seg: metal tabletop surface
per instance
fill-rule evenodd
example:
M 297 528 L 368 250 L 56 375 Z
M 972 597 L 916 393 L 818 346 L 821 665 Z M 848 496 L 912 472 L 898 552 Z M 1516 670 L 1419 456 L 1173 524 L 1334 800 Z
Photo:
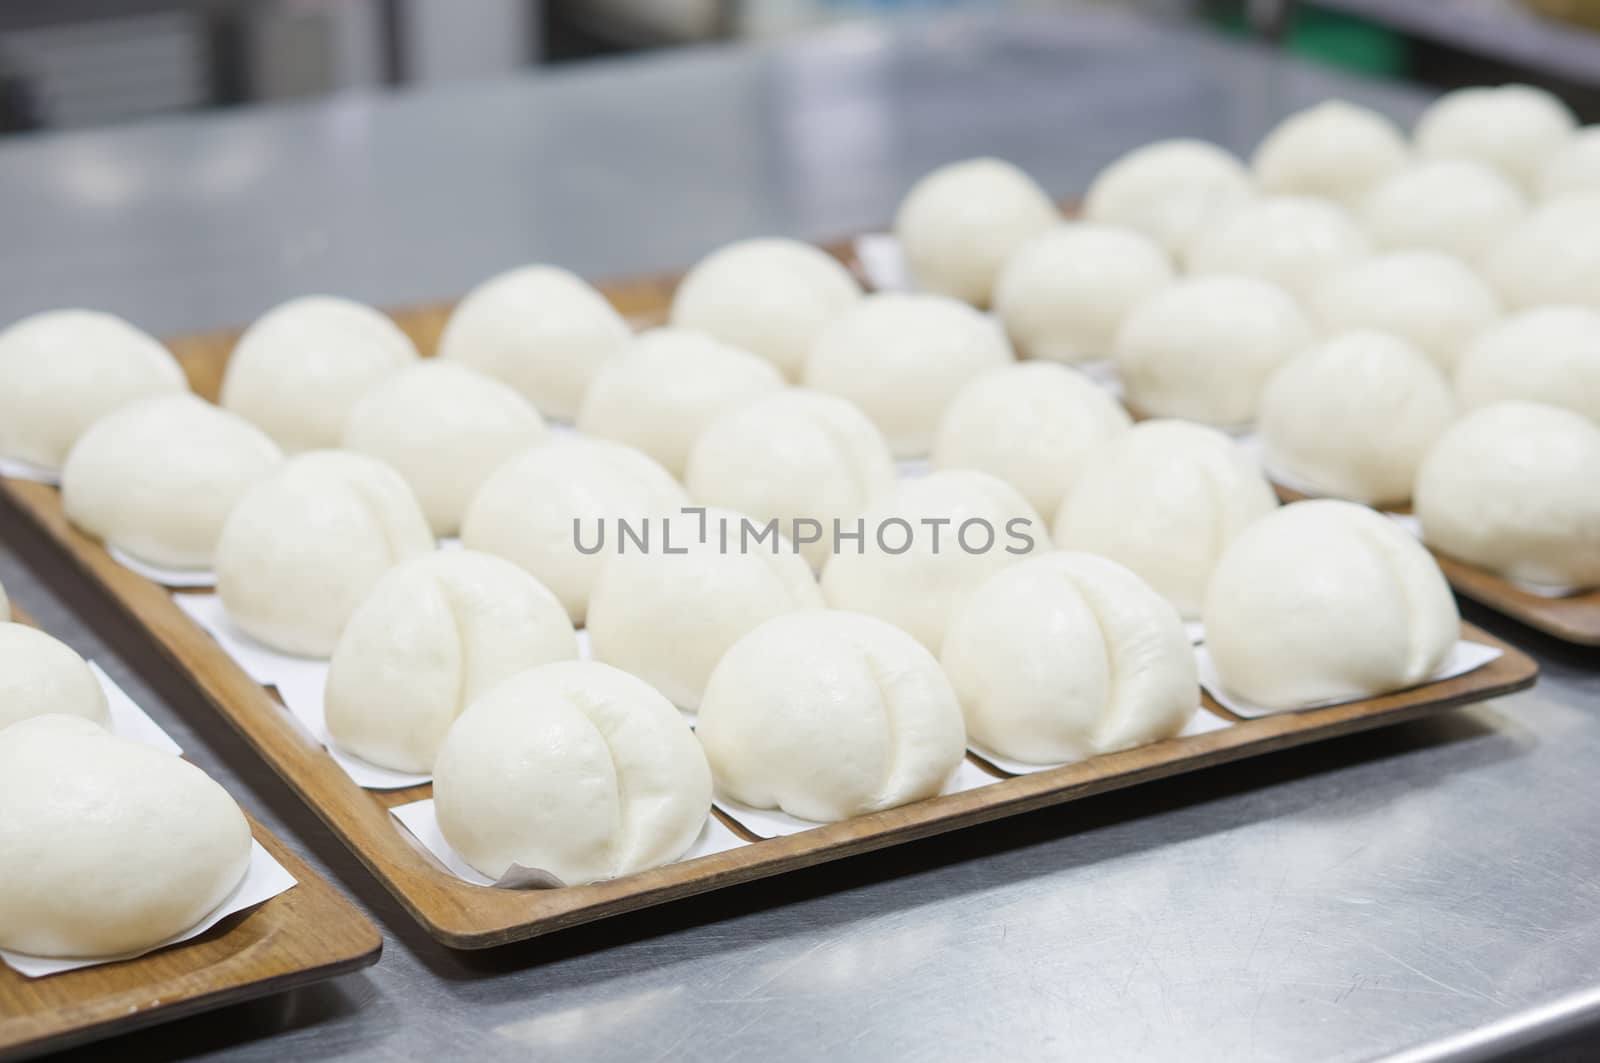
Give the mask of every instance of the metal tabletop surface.
M 1536 653 L 1545 673 L 1534 691 L 1464 711 L 1072 804 L 486 953 L 455 954 L 429 940 L 289 790 L 164 666 L 134 653 L 125 627 L 74 577 L 8 527 L 2 536 L 28 556 L 0 553 L 0 582 L 51 630 L 102 663 L 219 779 L 375 917 L 387 939 L 380 965 L 331 983 L 155 1028 L 82 1052 L 272 1060 L 456 1058 L 725 1059 L 1362 1059 L 1415 1048 L 1409 1058 L 1473 1058 L 1600 1019 L 1600 661 L 1473 610 L 1468 616 Z M 1426 100 L 1408 88 L 1362 82 L 1182 27 L 1156 27 L 1104 9 L 843 28 L 778 46 L 699 49 L 433 91 L 183 119 L 0 144 L 0 320 L 66 303 L 108 308 L 160 333 L 242 322 L 284 297 L 322 289 L 390 305 L 454 294 L 504 266 L 545 259 L 597 277 L 683 265 L 724 241 L 760 233 L 826 237 L 883 222 L 910 181 L 937 163 L 986 151 L 1018 161 L 1056 194 L 1070 195 L 1117 153 L 1162 136 L 1190 133 L 1245 151 L 1280 114 L 1337 93 L 1409 120 Z

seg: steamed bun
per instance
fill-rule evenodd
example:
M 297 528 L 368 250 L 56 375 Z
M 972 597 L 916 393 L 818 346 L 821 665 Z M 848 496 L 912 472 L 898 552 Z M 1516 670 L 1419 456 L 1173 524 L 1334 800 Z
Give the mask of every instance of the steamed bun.
M 0 730 L 0 867 L 0 947 L 36 956 L 68 958 L 109 957 L 149 949 L 193 927 L 228 897 L 245 876 L 252 850 L 250 825 L 232 798 L 201 770 L 170 753 L 110 734 L 87 719 L 45 715 Z
M 1184 260 L 1191 274 L 1226 274 L 1252 276 L 1275 283 L 1297 297 L 1304 297 L 1322 278 L 1369 255 L 1371 244 L 1348 211 L 1333 202 L 1306 196 L 1270 196 L 1241 205 L 1201 227 L 1189 245 Z
M 830 610 L 784 615 L 765 622 L 735 643 L 715 668 L 702 703 L 696 728 L 720 792 L 741 803 L 819 822 L 839 821 L 937 795 L 964 757 L 965 737 L 958 700 L 933 654 L 904 632 L 874 617 Z
M 830 555 L 834 523 L 849 521 L 894 484 L 894 460 L 881 433 L 858 407 L 842 398 L 804 389 L 786 389 L 719 416 L 697 439 L 689 457 L 685 481 L 690 494 L 700 502 L 740 512 L 763 521 L 777 519 L 787 528 L 796 528 L 787 522 L 816 521 L 814 542 L 795 533 L 795 544 L 813 567 L 819 569 Z
M 784 388 L 784 378 L 768 361 L 700 332 L 682 328 L 661 328 L 642 333 L 596 371 L 576 421 L 581 432 L 634 446 L 654 458 L 674 476 L 682 478 L 694 440 L 717 416 Z
M 1547 200 L 1568 197 L 1600 194 L 1600 125 L 1591 125 L 1578 132 L 1559 150 L 1548 159 L 1541 170 L 1537 184 L 1540 197 Z
M 228 361 L 221 387 L 220 405 L 256 424 L 288 453 L 338 446 L 350 407 L 372 385 L 391 371 L 413 363 L 419 356 L 410 338 L 384 314 L 360 303 L 332 296 L 307 296 L 282 303 L 257 319 L 238 340 Z
M 1204 223 L 1251 199 L 1254 193 L 1249 173 L 1237 158 L 1213 144 L 1194 139 L 1180 138 L 1155 142 L 1129 152 L 1101 171 L 1090 185 L 1082 205 L 1086 220 L 1132 227 L 1159 241 L 1172 255 L 1182 253 Z
M 935 439 L 931 457 L 934 468 L 967 468 L 990 473 L 1016 488 L 1041 515 L 1053 515 L 1094 447 L 1127 429 L 1132 419 L 1107 391 L 1071 369 L 1050 363 L 1025 363 L 986 371 L 967 384 L 947 409 Z
M 999 572 L 980 585 L 956 613 L 942 645 L 941 662 L 959 697 L 971 741 L 988 750 L 1027 763 L 1056 763 L 1130 748 L 1179 734 L 1200 703 L 1196 665 L 1190 638 L 1173 607 L 1127 568 L 1090 554 L 1049 551 Z
M 1455 370 L 1455 385 L 1463 405 L 1470 410 L 1503 399 L 1521 399 L 1566 407 L 1600 422 L 1600 309 L 1574 306 L 1543 306 L 1510 315 L 1485 332 L 1465 351 Z
M 22 720 L 49 714 L 65 714 L 83 718 L 107 727 L 112 723 L 104 690 L 85 660 L 69 647 L 46 633 L 20 623 L 0 622 L 0 731 Z
M 568 421 L 575 417 L 597 367 L 622 349 L 631 334 L 625 320 L 600 293 L 568 270 L 535 264 L 502 273 L 480 284 L 465 296 L 452 313 L 440 337 L 438 356 L 470 366 L 508 383 L 547 416 Z
M 1536 208 L 1484 259 L 1484 275 L 1509 307 L 1522 308 L 1546 304 L 1575 304 L 1600 309 L 1600 193 L 1586 196 L 1554 200 Z
M 1423 683 L 1443 665 L 1459 637 L 1459 616 L 1448 585 L 1430 554 L 1397 523 L 1365 506 L 1340 500 L 1294 502 L 1255 523 L 1237 538 L 1218 562 L 1207 593 L 1204 616 L 1207 649 L 1225 689 L 1265 708 L 1287 710 L 1321 702 L 1369 697 Z
M 1431 249 L 1451 254 L 1473 263 L 1496 246 L 1524 217 L 1528 209 L 1525 195 L 1511 179 L 1489 166 L 1466 159 L 1433 159 L 1419 161 L 1392 175 L 1373 190 L 1360 207 L 1360 218 L 1368 233 L 1380 247 L 1395 249 Z
M 856 302 L 862 295 L 860 285 L 840 262 L 816 247 L 793 239 L 763 238 L 739 241 L 719 249 L 698 262 L 684 277 L 674 293 L 670 315 L 672 326 L 697 330 L 766 359 L 791 381 L 799 379 L 807 355 L 821 329 Z
M 1379 332 L 1357 330 L 1327 340 L 1286 364 L 1271 378 L 1263 396 L 1258 426 L 1269 470 L 1320 493 L 1377 505 L 1403 503 L 1409 498 L 1415 473 L 1424 455 L 1454 417 L 1455 403 L 1448 379 L 1425 354 L 1404 340 Z
M 265 433 L 241 417 L 190 394 L 177 394 L 132 403 L 96 421 L 80 438 L 69 455 L 62 472 L 62 504 L 67 518 L 81 529 L 143 561 L 176 568 L 201 569 L 210 567 L 224 521 L 239 497 L 283 462 L 282 452 Z
M 1414 508 L 1427 543 L 1441 552 L 1517 581 L 1546 586 L 1591 588 L 1600 583 L 1600 426 L 1570 410 L 1524 401 L 1509 400 L 1485 406 L 1463 417 L 1438 440 L 1423 462 L 1415 481 Z
M 1234 426 L 1254 421 L 1262 389 L 1273 371 L 1313 342 L 1313 328 L 1291 296 L 1278 286 L 1254 277 L 1218 275 L 1184 278 L 1136 306 L 1123 323 L 1116 342 L 1115 360 L 1124 380 L 1128 402 L 1146 415 L 1191 419 L 1213 425 Z
M 1324 328 L 1334 333 L 1357 329 L 1384 331 L 1411 342 L 1430 356 L 1443 370 L 1450 371 L 1467 345 L 1498 319 L 1501 307 L 1493 291 L 1473 271 L 1456 258 L 1436 251 L 1416 250 L 1384 253 L 1335 273 L 1316 288 L 1310 300 L 1311 311 Z
M 0 331 L 0 456 L 21 459 L 48 469 L 58 469 L 79 436 L 99 417 L 138 399 L 184 392 L 189 388 L 181 367 L 162 344 L 114 315 L 87 310 L 58 310 L 29 315 Z
M 1509 84 L 1496 87 L 1469 87 L 1446 93 L 1422 114 L 1413 133 L 1418 152 L 1425 157 L 1473 159 L 1495 167 L 1526 189 L 1534 188 L 1540 169 L 1567 143 L 1578 123 L 1569 109 L 1552 93 L 1527 85 Z
M 382 576 L 345 625 L 330 662 L 325 691 L 326 724 L 331 737 L 341 747 L 377 765 L 398 771 L 428 773 L 452 722 L 475 699 L 515 673 L 543 663 L 578 658 L 578 643 L 565 609 L 549 590 L 511 562 L 469 550 L 438 552 L 401 563 Z
M 1198 617 L 1211 571 L 1222 553 L 1247 525 L 1275 509 L 1277 499 L 1252 456 L 1219 431 L 1187 422 L 1156 420 L 1140 423 L 1092 452 L 1054 519 L 1055 545 L 1100 555 L 1128 567 L 1188 618 Z
M 1409 152 L 1403 133 L 1390 119 L 1370 109 L 1335 98 L 1285 117 L 1260 143 L 1251 161 L 1260 188 L 1270 194 L 1321 196 L 1354 209 L 1376 184 L 1405 165 Z
M 752 521 L 746 534 L 743 515 L 708 507 L 701 513 L 683 513 L 651 522 L 651 540 L 646 551 L 619 540 L 614 553 L 606 557 L 592 589 L 586 625 L 595 659 L 618 666 L 648 682 L 683 709 L 697 709 L 708 677 L 723 653 L 742 635 L 773 615 L 822 606 L 822 597 L 808 564 L 775 529 L 762 542 L 755 539 L 762 522 Z
M 980 371 L 1012 361 L 1012 354 L 999 327 L 969 306 L 941 295 L 881 293 L 867 296 L 823 330 L 807 361 L 804 379 L 807 386 L 844 397 L 858 404 L 882 431 L 896 456 L 913 457 L 926 453 L 945 408 L 963 385 Z
M 638 527 L 642 520 L 672 514 L 689 501 L 681 486 L 659 464 L 638 450 L 607 440 L 573 437 L 555 439 L 509 459 L 491 474 L 474 497 L 463 520 L 461 538 L 466 547 L 508 559 L 532 574 L 561 600 L 575 625 L 585 621 L 591 589 L 607 554 L 616 551 L 614 543 L 586 553 L 600 531 L 620 519 Z
M 239 629 L 269 647 L 292 654 L 323 658 L 330 655 L 348 618 L 385 572 L 401 561 L 433 551 L 434 540 L 416 498 L 397 472 L 375 459 L 343 451 L 314 451 L 296 456 L 244 494 L 224 522 L 215 555 L 217 589 L 228 616 Z
M 541 416 L 522 395 L 500 381 L 459 364 L 432 359 L 393 373 L 373 387 L 352 407 L 343 432 L 343 448 L 382 460 L 401 474 L 416 495 L 435 535 L 456 535 L 467 506 L 483 481 L 506 459 L 542 438 L 546 430 Z
M 938 650 L 951 616 L 961 603 L 985 578 L 1034 551 L 1047 534 L 1043 519 L 1014 488 L 988 473 L 968 470 L 942 470 L 920 478 L 901 481 L 862 514 L 860 543 L 841 542 L 822 572 L 822 588 L 829 607 L 874 615 L 907 631 L 933 653 Z
M 1109 357 L 1117 330 L 1131 308 L 1172 281 L 1174 269 L 1163 247 L 1137 230 L 1089 222 L 1060 225 L 1026 242 L 1007 259 L 995 282 L 993 305 L 1020 357 L 1071 363 Z
M 897 210 L 894 229 L 913 279 L 920 288 L 982 307 L 988 307 L 995 278 L 1005 261 L 1022 243 L 1054 226 L 1061 216 L 1053 202 L 1026 173 L 1006 161 L 985 157 L 948 164 L 929 173 L 911 187 Z

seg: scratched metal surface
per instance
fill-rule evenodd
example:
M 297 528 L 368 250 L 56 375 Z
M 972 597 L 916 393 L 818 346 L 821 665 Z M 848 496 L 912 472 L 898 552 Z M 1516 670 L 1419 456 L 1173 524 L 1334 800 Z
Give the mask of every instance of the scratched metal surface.
M 0 553 L 0 578 L 15 598 L 117 677 L 255 812 L 347 890 L 386 928 L 386 953 L 379 967 L 326 985 L 172 1024 L 82 1053 L 276 1060 L 448 1058 L 741 1059 L 1360 1059 L 1422 1046 L 1410 1059 L 1471 1058 L 1560 1032 L 1596 1014 L 1600 948 L 1600 713 L 1597 663 L 1479 614 L 1472 617 L 1534 649 L 1546 672 L 1536 691 L 1462 713 L 1076 804 L 486 954 L 453 954 L 431 942 L 236 737 L 156 664 L 135 663 L 124 631 L 73 579 L 30 550 Z M 760 232 L 823 237 L 885 219 L 908 182 L 937 162 L 985 151 L 1013 158 L 1065 196 L 1122 149 L 1181 132 L 1246 149 L 1278 114 L 1334 93 L 1353 96 L 1407 119 L 1424 101 L 1403 87 L 1364 84 L 1197 34 L 1096 12 L 839 31 L 774 50 L 708 50 L 387 99 L 369 98 L 0 144 L 0 320 L 61 303 L 105 306 L 160 332 L 239 322 L 285 296 L 324 289 L 388 303 L 450 294 L 509 264 L 546 258 L 595 276 L 683 264 L 720 242 Z

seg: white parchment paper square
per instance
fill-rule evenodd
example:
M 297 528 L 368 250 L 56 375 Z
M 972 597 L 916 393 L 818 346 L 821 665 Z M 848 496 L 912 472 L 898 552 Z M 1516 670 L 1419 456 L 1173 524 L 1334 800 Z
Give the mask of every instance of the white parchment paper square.
M 494 881 L 471 867 L 448 843 L 438 825 L 434 801 L 430 798 L 390 808 L 391 813 L 417 840 L 423 847 L 460 879 L 477 885 L 494 886 Z M 681 862 L 751 844 L 740 837 L 714 816 L 708 814 L 706 823 L 696 841 L 676 862 Z
M 977 746 L 971 746 L 973 755 L 1001 770 L 1013 775 L 1026 775 L 1049 770 L 1082 761 L 1064 761 L 1056 763 L 1037 764 L 1017 760 L 997 754 Z M 1176 738 L 1183 738 L 1225 729 L 1234 726 L 1236 722 L 1216 715 L 1198 706 L 1195 712 Z
M 1284 712 L 1306 711 L 1366 700 L 1366 696 L 1335 698 L 1297 706 L 1292 709 L 1273 709 L 1253 704 L 1226 691 L 1223 687 L 1213 661 L 1204 645 L 1196 646 L 1196 657 L 1201 684 L 1223 708 L 1243 718 L 1257 718 Z M 1414 689 L 1469 673 L 1501 656 L 1503 652 L 1497 648 L 1461 639 L 1456 644 L 1439 669 L 1423 683 L 1409 689 Z
M 155 583 L 170 588 L 207 588 L 215 585 L 216 579 L 214 571 L 210 569 L 179 569 L 154 564 L 134 557 L 115 545 L 107 544 L 107 552 L 118 564 Z
M 0 477 L 32 481 L 59 487 L 60 481 L 59 470 L 48 469 L 25 460 L 13 457 L 0 457 Z

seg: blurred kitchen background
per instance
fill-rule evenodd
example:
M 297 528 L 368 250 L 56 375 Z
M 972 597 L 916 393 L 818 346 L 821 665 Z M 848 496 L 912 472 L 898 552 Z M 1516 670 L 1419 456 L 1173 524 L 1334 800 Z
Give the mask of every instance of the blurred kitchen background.
M 934 10 L 996 7 L 1008 0 L 295 0 L 0 0 L 0 134 L 118 123 L 160 114 L 312 97 L 352 90 L 394 89 L 498 76 L 538 65 L 580 62 L 632 51 L 780 36 L 844 20 L 907 17 Z M 1345 68 L 1446 86 L 1509 80 L 1531 81 L 1560 93 L 1588 122 L 1600 118 L 1600 0 L 1120 0 L 1169 17 L 1206 20 L 1220 33 L 1243 34 Z M 1009 0 L 1009 5 L 1042 8 L 1080 6 L 1085 0 Z

